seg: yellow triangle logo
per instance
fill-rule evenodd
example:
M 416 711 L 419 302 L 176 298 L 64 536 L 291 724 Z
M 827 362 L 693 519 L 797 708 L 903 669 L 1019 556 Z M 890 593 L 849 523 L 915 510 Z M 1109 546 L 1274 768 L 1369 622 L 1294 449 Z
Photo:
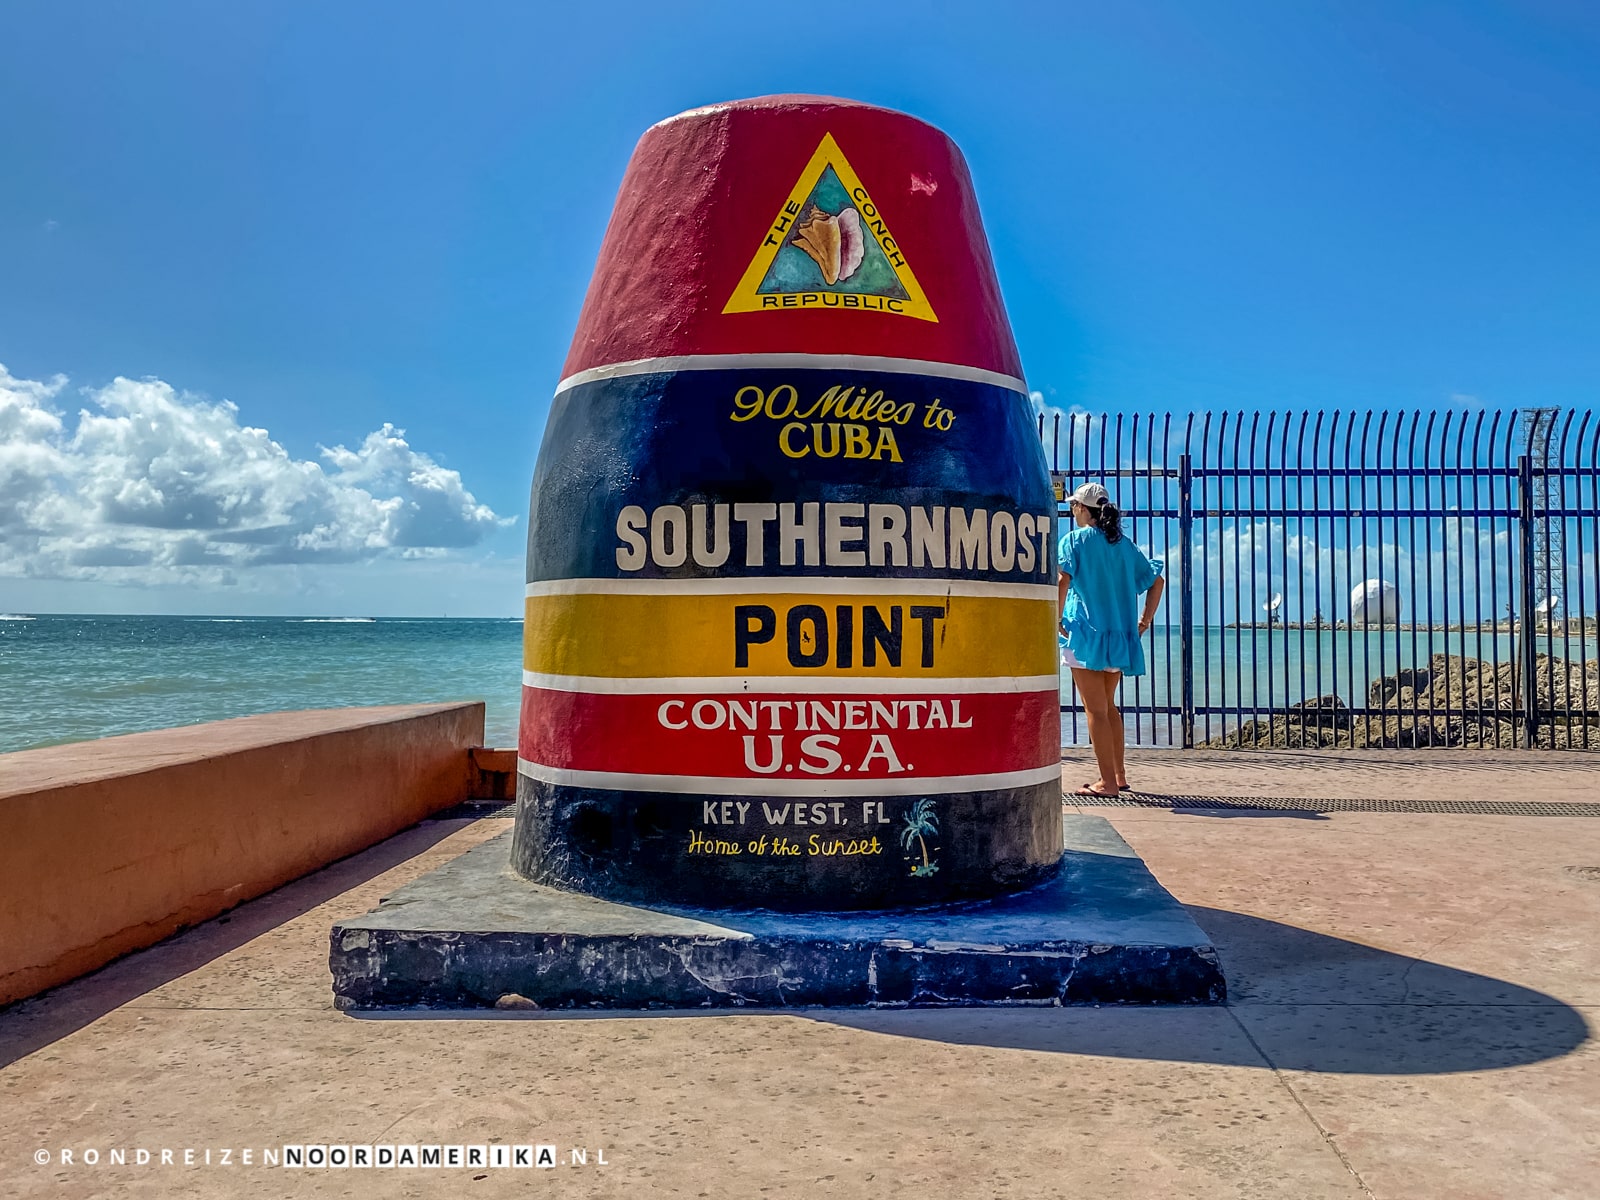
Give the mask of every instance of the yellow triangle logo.
M 936 316 L 884 218 L 830 133 L 825 135 L 767 230 L 762 242 L 722 312 L 729 313 L 836 309 L 885 312 L 937 323 Z

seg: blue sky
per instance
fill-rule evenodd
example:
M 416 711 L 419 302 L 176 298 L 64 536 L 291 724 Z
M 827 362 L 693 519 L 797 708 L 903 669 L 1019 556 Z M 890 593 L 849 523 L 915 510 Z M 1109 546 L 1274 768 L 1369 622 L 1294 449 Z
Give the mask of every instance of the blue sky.
M 1600 16 L 1579 3 L 1083 3 L 819 7 L 811 34 L 790 5 L 149 3 L 12 5 L 0 17 L 7 67 L 0 75 L 0 364 L 0 517 L 23 529 L 0 566 L 0 610 L 512 614 L 517 611 L 527 491 L 543 421 L 620 175 L 637 136 L 653 121 L 704 102 L 786 90 L 845 95 L 914 112 L 950 132 L 969 159 L 1030 383 L 1052 404 L 1098 411 L 1593 404 L 1600 356 Z M 181 541 L 181 523 L 230 504 L 253 477 L 259 518 L 299 529 L 300 553 L 273 546 L 221 559 Z M 179 507 L 118 477 L 159 471 L 191 488 Z

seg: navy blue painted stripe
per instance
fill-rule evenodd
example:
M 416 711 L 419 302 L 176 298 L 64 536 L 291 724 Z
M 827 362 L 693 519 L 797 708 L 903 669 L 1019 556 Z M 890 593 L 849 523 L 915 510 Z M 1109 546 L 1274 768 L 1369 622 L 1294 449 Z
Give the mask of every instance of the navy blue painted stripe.
M 1052 577 L 1050 566 L 1035 574 L 968 563 L 842 567 L 836 560 L 777 562 L 777 522 L 760 527 L 768 540 L 762 565 L 750 565 L 745 544 L 752 527 L 731 518 L 732 505 L 795 505 L 795 520 L 803 520 L 805 505 L 891 505 L 929 519 L 959 508 L 964 525 L 999 512 L 1053 517 L 1055 505 L 1030 406 L 1020 393 L 988 384 L 896 373 L 836 370 L 703 370 L 599 380 L 570 389 L 555 399 L 535 474 L 530 510 L 528 580 L 639 577 L 650 578 L 843 575 L 983 579 L 1020 582 Z M 649 553 L 635 570 L 619 566 L 618 514 L 634 506 L 648 518 L 661 506 L 703 506 L 709 534 L 719 505 L 726 505 L 732 541 L 727 561 L 707 567 L 688 554 L 680 564 Z M 1040 519 L 1032 554 L 1053 550 L 1053 524 L 1047 537 Z

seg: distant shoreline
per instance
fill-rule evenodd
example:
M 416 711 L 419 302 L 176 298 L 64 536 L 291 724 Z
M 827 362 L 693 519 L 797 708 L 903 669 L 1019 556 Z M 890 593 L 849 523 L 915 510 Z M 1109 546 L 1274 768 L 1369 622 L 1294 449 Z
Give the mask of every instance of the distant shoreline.
M 1523 621 L 1503 621 L 1491 622 L 1443 624 L 1375 623 L 1353 625 L 1348 622 L 1309 622 L 1287 621 L 1259 622 L 1232 622 L 1219 626 L 1224 629 L 1303 630 L 1323 632 L 1438 632 L 1495 633 L 1504 634 L 1521 632 Z M 1533 623 L 1532 628 L 1536 634 L 1591 636 L 1600 631 L 1600 622 L 1593 618 Z

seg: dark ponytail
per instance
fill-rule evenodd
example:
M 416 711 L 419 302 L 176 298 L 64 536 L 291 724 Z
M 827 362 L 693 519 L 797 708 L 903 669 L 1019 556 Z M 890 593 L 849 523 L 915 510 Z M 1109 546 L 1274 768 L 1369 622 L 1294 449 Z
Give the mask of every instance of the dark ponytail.
M 1097 509 L 1092 510 L 1094 526 L 1102 532 L 1108 543 L 1114 544 L 1121 538 L 1120 521 L 1120 515 L 1115 506 L 1107 501 Z

